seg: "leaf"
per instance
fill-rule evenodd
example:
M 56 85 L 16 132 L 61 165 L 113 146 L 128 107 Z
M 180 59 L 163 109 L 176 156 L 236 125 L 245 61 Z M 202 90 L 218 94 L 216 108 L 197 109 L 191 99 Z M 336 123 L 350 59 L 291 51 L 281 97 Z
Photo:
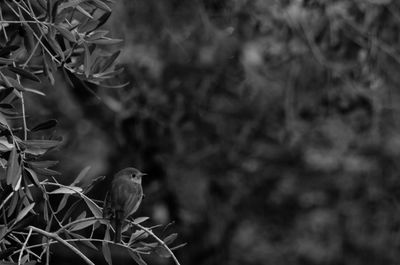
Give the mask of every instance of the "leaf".
M 1 49 L 0 50 L 0 57 L 2 57 L 9 56 L 11 52 L 12 52 L 18 49 L 20 47 L 15 45 L 9 45 L 11 46 L 7 46 Z
M 83 43 L 84 51 L 85 49 L 84 56 L 84 70 L 86 78 L 88 78 L 90 74 L 91 62 L 90 58 L 91 56 L 89 49 L 86 43 Z
M 10 256 L 15 251 L 19 248 L 16 247 L 8 247 L 7 249 L 0 251 L 0 260 L 2 260 Z M 0 239 L 1 241 L 1 236 Z
M 164 238 L 163 242 L 164 240 L 165 244 L 169 245 L 170 244 L 176 239 L 178 235 L 177 233 L 172 233 L 174 234 L 171 234 L 165 238 Z
M 124 41 L 121 39 L 117 39 L 107 38 L 105 37 L 100 39 L 88 41 L 86 42 L 91 43 L 102 45 L 109 45 L 118 44 Z
M 36 172 L 39 174 L 50 176 L 58 176 L 63 175 L 59 172 L 51 169 L 45 168 L 36 168 Z
M 137 217 L 139 218 L 135 218 L 134 221 L 135 224 L 139 224 L 143 222 L 144 222 L 150 218 L 148 217 Z
M 42 161 L 27 161 L 27 165 L 28 164 L 35 168 L 47 168 L 52 167 L 58 164 L 58 161 L 44 160 Z
M 133 260 L 139 265 L 147 265 L 147 264 L 142 258 L 139 253 L 138 253 L 131 249 L 128 249 L 128 253 Z
M 12 215 L 16 208 L 18 204 L 19 198 L 19 194 L 16 192 L 15 192 L 12 197 L 8 210 L 8 214 L 7 217 L 10 217 Z
M 75 186 L 78 183 L 84 178 L 88 175 L 87 174 L 91 168 L 91 166 L 86 166 L 78 175 L 76 179 L 75 179 L 71 185 L 71 186 Z
M 21 210 L 16 219 L 15 222 L 16 223 L 23 219 L 33 208 L 35 205 L 35 203 L 31 203 L 31 204 L 27 206 L 23 209 Z
M 107 12 L 105 13 L 98 19 L 98 23 L 95 29 L 96 29 L 102 26 L 102 24 L 103 26 L 106 21 L 107 23 L 107 21 L 111 15 L 111 12 Z
M 35 126 L 30 130 L 33 132 L 43 130 L 49 129 L 55 127 L 58 123 L 58 121 L 54 119 L 50 119 Z
M 25 91 L 36 94 L 43 96 L 44 96 L 46 95 L 42 92 L 38 90 L 30 88 L 24 88 Z
M 0 88 L 0 101 L 2 101 L 7 97 L 13 92 L 14 88 L 10 87 L 7 88 L 3 87 L 4 88 Z
M 7 121 L 5 117 L 1 112 L 0 115 L 0 124 L 1 124 L 6 127 L 9 128 L 8 122 Z
M 59 26 L 55 26 L 62 36 L 68 40 L 75 43 L 77 41 L 73 33 L 69 30 L 63 26 L 61 25 L 57 25 Z
M 56 140 L 26 140 L 20 142 L 20 146 L 24 148 L 23 151 L 30 154 L 35 155 L 41 155 L 48 151 L 49 150 L 58 146 L 61 142 L 62 141 Z
M 11 150 L 11 151 L 9 159 L 7 164 L 6 179 L 8 185 L 11 185 L 14 190 L 18 190 L 19 186 L 18 183 L 20 183 L 21 175 L 20 155 L 18 153 L 15 147 Z
M 108 57 L 104 64 L 102 68 L 102 72 L 107 70 L 114 62 L 119 55 L 120 54 L 120 50 L 119 50 L 115 52 L 109 57 Z
M 102 218 L 102 212 L 100 207 L 91 200 L 85 196 L 83 198 L 85 202 L 91 211 L 94 216 L 98 218 Z
M 8 66 L 8 69 L 13 72 L 21 76 L 26 78 L 37 82 L 41 82 L 41 81 L 37 76 L 30 72 L 21 68 L 12 66 Z
M 71 194 L 80 193 L 82 192 L 82 188 L 73 186 L 70 186 L 66 187 L 62 187 L 50 192 L 47 193 L 49 194 Z
M 107 241 L 102 241 L 102 252 L 105 259 L 107 263 L 107 264 L 112 265 L 112 261 L 110 249 Z M 109 228 L 107 227 L 105 234 L 105 235 L 104 239 L 108 241 L 110 240 Z
M 92 0 L 93 4 L 97 7 L 105 11 L 109 12 L 113 11 L 111 9 L 108 5 L 103 2 L 99 0 Z
M 3 137 L 0 137 L 0 152 L 4 152 L 11 151 L 14 146 L 11 142 L 10 144 L 8 140 L 5 136 L 1 136 Z
M 164 246 L 160 245 L 156 247 L 155 250 L 155 251 L 160 257 L 165 258 L 169 258 L 171 255 Z
M 148 237 L 149 236 L 148 233 L 143 230 L 139 230 L 135 231 L 135 232 L 131 234 L 129 241 L 129 245 L 133 244 L 136 241 L 142 240 Z
M 24 168 L 27 173 L 28 178 L 30 179 L 32 183 L 33 183 L 38 187 L 40 187 L 40 183 L 37 176 L 36 171 L 35 173 L 32 169 L 25 167 Z
M 90 220 L 86 221 L 80 222 L 75 225 L 72 226 L 70 230 L 71 231 L 77 231 L 85 228 L 92 225 L 98 221 L 96 220 Z M 76 219 L 79 220 L 79 218 Z
M 75 233 L 69 232 L 69 234 L 70 236 L 78 239 L 83 239 L 80 241 L 79 242 L 96 251 L 98 251 L 98 248 L 91 242 L 85 239 L 87 239 L 87 238 L 81 235 Z
M 76 9 L 81 13 L 91 19 L 94 19 L 92 15 L 87 11 L 80 6 L 76 6 Z

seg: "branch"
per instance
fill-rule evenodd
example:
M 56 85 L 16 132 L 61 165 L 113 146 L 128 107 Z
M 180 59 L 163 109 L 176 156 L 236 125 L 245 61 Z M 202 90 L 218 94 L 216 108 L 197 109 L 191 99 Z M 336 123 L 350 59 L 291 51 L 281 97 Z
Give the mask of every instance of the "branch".
M 176 257 L 170 248 L 166 245 L 164 241 L 159 238 L 149 229 L 139 224 L 133 222 L 129 222 L 132 224 L 137 227 L 141 229 L 150 235 L 160 244 L 164 247 L 171 256 L 173 259 L 176 265 L 180 265 L 180 264 Z
M 54 233 L 50 233 L 48 232 L 33 226 L 29 226 L 29 229 L 42 235 L 48 238 L 51 238 L 57 241 L 63 245 L 68 248 L 83 259 L 87 264 L 91 265 L 95 265 L 91 260 L 86 257 L 83 253 L 56 234 Z

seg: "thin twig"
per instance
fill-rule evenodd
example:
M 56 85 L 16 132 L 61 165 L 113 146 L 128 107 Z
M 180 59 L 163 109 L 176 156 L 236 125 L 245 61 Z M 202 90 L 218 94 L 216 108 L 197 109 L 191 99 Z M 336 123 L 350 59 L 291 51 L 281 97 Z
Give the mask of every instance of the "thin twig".
M 169 247 L 165 244 L 165 242 L 156 236 L 152 231 L 145 227 L 139 224 L 132 222 L 130 223 L 137 227 L 141 229 L 150 235 L 160 244 L 164 247 L 171 256 L 173 259 L 176 265 L 180 265 L 180 264 L 176 257 Z
M 87 264 L 92 265 L 96 265 L 80 251 L 72 245 L 70 244 L 59 236 L 57 234 L 48 232 L 33 226 L 29 226 L 29 229 L 42 235 L 48 238 L 51 238 L 57 241 L 63 245 L 68 248 L 83 259 Z
M 21 265 L 22 256 L 24 251 L 26 248 L 28 240 L 29 240 L 32 233 L 32 229 L 30 227 L 28 235 L 25 240 L 19 254 L 18 263 L 18 265 Z

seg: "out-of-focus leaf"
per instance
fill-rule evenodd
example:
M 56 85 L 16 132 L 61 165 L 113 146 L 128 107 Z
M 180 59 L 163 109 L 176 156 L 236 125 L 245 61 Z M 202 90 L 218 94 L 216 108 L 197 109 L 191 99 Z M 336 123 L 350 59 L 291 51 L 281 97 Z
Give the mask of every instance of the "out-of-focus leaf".
M 9 65 L 13 63 L 14 61 L 13 59 L 9 59 L 0 57 L 0 64 Z
M 87 40 L 92 40 L 99 39 L 106 36 L 109 32 L 110 31 L 104 30 L 97 30 L 92 32 L 88 35 Z
M 20 212 L 17 216 L 16 221 L 15 219 L 15 223 L 19 222 L 21 220 L 32 210 L 35 205 L 35 203 L 31 203 L 31 204 L 27 206 L 23 209 Z
M 6 137 L 2 136 L 1 138 L 0 136 L 0 152 L 2 152 L 11 151 L 14 146 L 11 142 L 10 144 L 8 140 Z
M 73 186 L 68 186 L 70 187 L 62 187 L 53 191 L 47 193 L 52 194 L 71 194 L 80 193 L 82 192 L 82 188 Z
M 160 257 L 164 258 L 168 258 L 172 255 L 161 245 L 160 245 L 156 247 L 155 250 L 155 251 Z
M 176 246 L 170 248 L 171 251 L 181 248 L 187 245 L 187 243 L 184 243 L 180 244 Z
M 98 23 L 95 29 L 96 29 L 102 26 L 108 20 L 111 14 L 111 12 L 107 12 L 101 16 L 98 20 Z
M 56 84 L 55 83 L 55 81 L 53 73 L 57 72 L 56 71 L 56 66 L 55 68 L 54 63 L 49 55 L 44 51 L 43 52 L 43 70 L 45 74 L 49 80 L 52 85 Z
M 26 153 L 28 153 L 34 155 L 41 155 L 53 148 L 58 146 L 61 142 L 62 141 L 52 140 L 24 140 L 26 141 L 21 141 L 20 144 L 24 149 L 22 150 Z
M 13 87 L 11 83 L 7 77 L 0 71 L 0 76 L 2 80 L 3 81 L 5 86 L 8 88 Z
M 10 87 L 7 88 L 3 87 L 4 88 L 0 88 L 0 101 L 2 101 L 13 92 L 14 88 Z
M 41 82 L 41 81 L 37 76 L 30 72 L 24 69 L 17 67 L 12 66 L 8 66 L 8 69 L 13 72 L 21 76 L 26 78 L 37 82 Z
M 80 6 L 76 6 L 76 10 L 77 10 L 84 15 L 91 19 L 94 19 L 92 15 L 90 13 Z
M 9 127 L 8 123 L 4 115 L 0 112 L 0 124 L 6 127 L 6 128 L 10 128 Z
M 81 171 L 71 185 L 71 186 L 75 186 L 78 183 L 84 178 L 88 175 L 87 174 L 91 168 L 91 166 L 86 166 L 85 168 L 81 170 Z
M 139 218 L 135 218 L 134 221 L 135 224 L 139 224 L 144 222 L 150 218 L 148 217 L 137 217 Z
M 84 56 L 84 71 L 86 78 L 88 78 L 90 74 L 91 64 L 91 55 L 88 47 L 86 43 L 83 43 L 84 51 L 85 49 Z
M 35 126 L 30 130 L 33 132 L 43 130 L 49 129 L 55 127 L 58 123 L 58 121 L 54 119 L 50 119 L 50 120 L 43 122 Z
M 110 240 L 109 228 L 107 227 L 106 231 L 105 232 L 105 238 L 104 236 L 105 241 L 102 242 L 102 252 L 105 259 L 108 265 L 112 265 L 112 261 L 111 254 L 108 242 L 105 242 Z
M 43 96 L 44 96 L 46 95 L 42 92 L 38 90 L 30 88 L 24 88 L 25 91 L 36 94 Z
M 167 244 L 168 245 L 172 243 L 176 239 L 178 235 L 177 233 L 172 233 L 174 234 L 171 234 L 162 240 L 166 243 L 164 244 Z
M 135 232 L 131 234 L 129 241 L 129 245 L 130 245 L 137 241 L 142 240 L 148 237 L 148 233 L 142 230 L 139 230 L 135 231 Z
M 110 12 L 112 11 L 110 7 L 106 4 L 100 0 L 92 0 L 92 3 L 97 7 L 105 11 Z
M 47 168 L 52 167 L 58 164 L 58 161 L 54 161 L 47 160 L 43 161 L 28 161 L 27 164 L 28 164 L 35 168 Z
M 147 265 L 147 264 L 142 258 L 139 254 L 131 249 L 128 249 L 128 253 L 133 260 L 139 265 Z
M 0 251 L 0 259 L 4 259 L 10 256 L 14 251 L 18 249 L 17 247 L 10 247 L 2 251 Z M 1 236 L 0 239 L 1 241 Z
M 56 26 L 57 29 L 63 37 L 70 41 L 75 43 L 77 41 L 73 33 L 63 26 L 61 25 Z
M 18 49 L 20 47 L 15 45 L 9 45 L 11 46 L 7 46 L 1 49 L 0 50 L 0 57 L 4 57 L 9 55 L 12 52 Z
M 45 168 L 36 168 L 36 172 L 43 175 L 52 176 L 58 176 L 63 175 L 59 172 L 51 169 Z
M 7 115 L 12 115 L 10 116 L 15 115 L 19 113 L 15 110 L 15 108 L 10 104 L 0 103 L 0 112 Z
M 119 55 L 120 53 L 120 51 L 118 51 L 114 52 L 110 57 L 108 57 L 103 66 L 101 71 L 103 72 L 107 70 L 111 65 L 112 67 L 112 65 Z
M 105 37 L 100 39 L 94 40 L 89 41 L 88 39 L 88 43 L 93 43 L 101 45 L 109 45 L 118 44 L 124 41 L 121 39 L 117 39 L 107 38 Z

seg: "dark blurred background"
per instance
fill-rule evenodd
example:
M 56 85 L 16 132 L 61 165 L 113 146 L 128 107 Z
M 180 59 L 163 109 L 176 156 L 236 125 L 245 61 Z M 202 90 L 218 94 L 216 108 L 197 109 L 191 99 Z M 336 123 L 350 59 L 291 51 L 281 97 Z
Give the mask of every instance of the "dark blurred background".
M 175 222 L 167 231 L 179 233 L 178 243 L 188 242 L 187 246 L 176 251 L 181 264 L 215 265 L 220 264 L 329 264 L 342 265 L 396 264 L 400 258 L 399 166 L 400 150 L 400 135 L 399 124 L 400 2 L 387 0 L 360 1 L 356 0 L 312 1 L 234 0 L 118 0 L 109 27 L 113 36 L 125 39 L 118 62 L 127 68 L 120 81 L 130 81 L 130 85 L 122 89 L 94 88 L 100 100 L 83 88 L 68 89 L 60 76 L 55 88 L 49 88 L 45 99 L 33 96 L 32 100 L 44 102 L 40 105 L 29 104 L 38 117 L 59 118 L 60 125 L 55 134 L 65 136 L 65 143 L 60 152 L 54 154 L 61 161 L 58 170 L 64 173 L 63 182 L 68 183 L 86 166 L 91 165 L 90 176 L 111 175 L 123 167 L 134 166 L 149 174 L 144 180 L 145 199 L 137 216 L 150 216 L 154 224 Z M 171 260 L 145 256 L 149 264 L 172 264 Z M 110 178 L 95 191 L 97 198 L 102 199 Z

